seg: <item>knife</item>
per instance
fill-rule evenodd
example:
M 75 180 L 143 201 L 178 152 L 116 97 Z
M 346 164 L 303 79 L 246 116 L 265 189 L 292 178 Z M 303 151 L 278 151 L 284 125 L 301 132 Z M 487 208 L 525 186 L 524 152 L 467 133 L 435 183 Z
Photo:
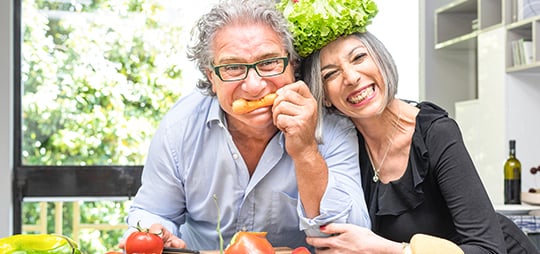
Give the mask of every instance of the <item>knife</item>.
M 199 254 L 201 253 L 197 250 L 194 250 L 182 248 L 175 248 L 165 247 L 163 250 L 162 254 L 177 254 L 186 253 Z

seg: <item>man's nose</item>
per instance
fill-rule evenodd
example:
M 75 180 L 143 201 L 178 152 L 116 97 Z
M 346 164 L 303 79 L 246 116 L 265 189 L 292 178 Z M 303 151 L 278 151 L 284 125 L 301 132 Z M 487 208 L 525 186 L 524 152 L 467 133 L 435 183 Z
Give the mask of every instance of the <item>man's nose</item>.
M 265 83 L 263 80 L 256 71 L 255 68 L 251 68 L 246 71 L 248 72 L 246 78 L 243 83 L 244 87 L 245 90 L 249 92 L 254 94 L 258 94 L 258 92 L 265 87 Z

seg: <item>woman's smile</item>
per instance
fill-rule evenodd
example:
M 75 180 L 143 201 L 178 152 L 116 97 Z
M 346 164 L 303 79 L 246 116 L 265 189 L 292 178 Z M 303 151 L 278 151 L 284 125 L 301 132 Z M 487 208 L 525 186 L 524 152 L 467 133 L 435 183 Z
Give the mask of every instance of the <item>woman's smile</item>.
M 357 93 L 355 93 L 349 96 L 347 99 L 348 102 L 354 104 L 358 104 L 365 100 L 369 98 L 374 94 L 375 90 L 375 85 L 373 84 L 368 87 L 364 89 Z

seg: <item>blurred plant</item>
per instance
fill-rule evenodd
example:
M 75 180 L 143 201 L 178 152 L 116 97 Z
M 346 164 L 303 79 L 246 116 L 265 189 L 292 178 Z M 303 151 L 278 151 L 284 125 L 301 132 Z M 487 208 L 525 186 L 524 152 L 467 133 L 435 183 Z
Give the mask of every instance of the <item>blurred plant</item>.
M 23 36 L 21 77 L 23 86 L 23 164 L 38 165 L 135 165 L 142 164 L 151 137 L 161 117 L 179 97 L 181 88 L 181 68 L 179 64 L 180 55 L 181 23 L 174 8 L 166 7 L 159 0 L 123 0 L 119 1 L 97 1 L 61 3 L 54 1 L 23 1 Z
M 180 96 L 182 87 L 180 60 L 183 56 L 181 17 L 178 12 L 183 2 L 174 0 L 59 1 L 55 0 L 22 0 L 21 86 L 22 92 L 22 164 L 30 165 L 142 165 L 151 137 L 162 116 Z M 98 224 L 122 223 L 127 213 L 129 201 L 82 202 L 81 221 Z M 79 235 L 79 244 L 86 253 L 102 253 L 108 249 L 115 249 L 124 230 L 83 230 Z M 23 224 L 36 224 L 39 219 L 40 207 L 38 202 L 23 202 Z M 72 236 L 73 206 L 63 205 L 63 234 Z M 54 232 L 54 202 L 49 202 L 47 206 L 48 232 Z

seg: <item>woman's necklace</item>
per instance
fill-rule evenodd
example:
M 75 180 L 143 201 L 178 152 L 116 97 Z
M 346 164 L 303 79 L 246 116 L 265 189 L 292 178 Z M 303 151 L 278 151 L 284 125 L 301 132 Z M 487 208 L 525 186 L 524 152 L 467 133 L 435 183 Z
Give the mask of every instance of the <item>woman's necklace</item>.
M 394 128 L 390 141 L 382 158 L 378 168 L 376 168 L 372 158 L 370 149 L 366 142 L 365 141 L 365 146 L 367 151 L 370 162 L 373 168 L 374 174 L 373 179 L 372 177 L 373 182 L 378 182 L 379 180 L 379 174 L 382 167 L 387 157 L 389 151 L 394 141 L 394 137 L 397 131 L 400 120 L 401 112 L 401 107 L 399 107 L 399 111 L 396 123 L 394 126 Z

